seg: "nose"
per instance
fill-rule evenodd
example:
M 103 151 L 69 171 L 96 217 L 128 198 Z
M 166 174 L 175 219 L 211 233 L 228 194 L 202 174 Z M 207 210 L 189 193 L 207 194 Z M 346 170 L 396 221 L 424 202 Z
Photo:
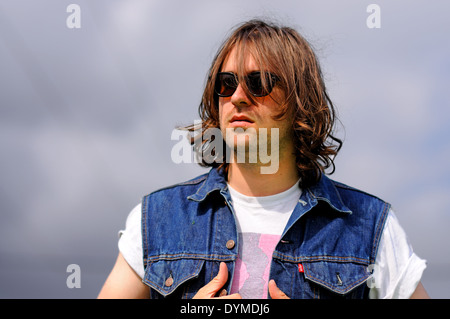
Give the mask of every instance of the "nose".
M 240 83 L 231 97 L 231 100 L 232 104 L 238 107 L 241 106 L 246 106 L 251 104 L 251 100 L 250 99 L 242 87 Z

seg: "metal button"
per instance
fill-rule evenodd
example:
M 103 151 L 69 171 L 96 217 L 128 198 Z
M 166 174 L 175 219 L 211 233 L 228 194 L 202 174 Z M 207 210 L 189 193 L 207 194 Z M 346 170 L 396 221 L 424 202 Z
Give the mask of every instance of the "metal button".
M 174 280 L 173 280 L 172 276 L 171 276 L 167 278 L 165 282 L 165 286 L 169 287 L 173 285 Z
M 227 290 L 226 289 L 222 289 L 219 295 L 219 297 L 222 297 L 227 295 Z
M 228 240 L 226 244 L 226 247 L 230 250 L 234 248 L 235 247 L 235 243 L 234 240 Z

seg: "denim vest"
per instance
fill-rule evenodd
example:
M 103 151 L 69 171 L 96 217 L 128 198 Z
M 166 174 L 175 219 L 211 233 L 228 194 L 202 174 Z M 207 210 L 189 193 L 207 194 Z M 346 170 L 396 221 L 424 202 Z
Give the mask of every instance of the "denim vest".
M 365 283 L 370 276 L 369 265 L 374 264 L 380 239 L 390 205 L 371 195 L 332 180 L 323 175 L 317 184 L 303 191 L 295 208 L 273 253 L 270 270 L 270 279 L 274 279 L 278 287 L 291 298 L 367 298 L 369 289 Z M 230 292 L 239 245 L 237 229 L 230 197 L 225 179 L 221 172 L 214 168 L 208 173 L 186 182 L 161 189 L 144 197 L 142 203 L 143 260 L 145 271 L 143 282 L 149 286 L 151 298 L 192 298 L 200 289 L 217 275 L 220 262 L 226 262 L 229 273 L 228 280 L 223 288 Z

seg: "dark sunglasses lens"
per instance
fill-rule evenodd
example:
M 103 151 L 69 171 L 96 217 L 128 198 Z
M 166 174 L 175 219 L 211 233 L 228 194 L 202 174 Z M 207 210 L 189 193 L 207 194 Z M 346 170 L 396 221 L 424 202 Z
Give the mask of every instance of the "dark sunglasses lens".
M 268 73 L 263 74 L 265 77 L 265 81 L 264 85 L 262 80 L 260 72 L 253 72 L 247 76 L 247 85 L 251 94 L 257 97 L 261 97 L 270 94 L 272 90 L 275 83 L 274 82 L 274 78 Z
M 220 96 L 227 97 L 232 96 L 235 91 L 238 85 L 238 84 L 234 75 L 233 74 L 225 73 L 218 73 L 215 85 L 215 89 L 216 93 Z
M 265 78 L 264 84 L 261 78 L 261 72 L 252 72 L 245 77 L 247 86 L 251 94 L 256 97 L 262 97 L 270 94 L 274 86 L 277 79 L 276 76 L 269 73 L 262 73 Z M 237 77 L 232 73 L 223 72 L 225 73 L 218 73 L 216 80 L 215 87 L 215 92 L 220 96 L 224 97 L 228 97 L 233 95 L 238 85 Z

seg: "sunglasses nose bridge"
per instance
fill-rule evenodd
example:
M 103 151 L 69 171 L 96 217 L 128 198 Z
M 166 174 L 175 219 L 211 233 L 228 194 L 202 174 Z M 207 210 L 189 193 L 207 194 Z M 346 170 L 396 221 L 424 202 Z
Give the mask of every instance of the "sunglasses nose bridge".
M 253 100 L 252 95 L 253 97 L 253 94 L 251 86 L 249 86 L 249 80 L 248 76 L 239 76 L 236 74 L 234 74 L 235 84 L 235 88 L 233 93 L 231 96 L 233 102 L 233 96 L 237 103 L 239 104 L 243 104 L 241 103 L 245 102 L 245 104 L 251 104 Z M 242 84 L 245 83 L 244 85 Z
M 239 106 L 243 105 L 247 105 L 251 104 L 251 100 L 248 94 L 244 89 L 241 83 L 238 82 L 238 84 L 236 88 L 231 96 L 231 101 L 234 105 Z

